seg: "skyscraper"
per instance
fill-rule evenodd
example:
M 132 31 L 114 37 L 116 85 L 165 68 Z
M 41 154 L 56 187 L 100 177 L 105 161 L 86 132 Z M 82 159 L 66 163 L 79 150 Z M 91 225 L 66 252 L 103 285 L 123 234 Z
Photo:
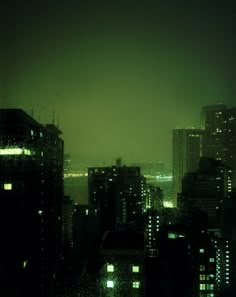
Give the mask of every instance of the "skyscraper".
M 101 227 L 103 231 L 108 230 L 115 230 L 120 225 L 128 224 L 134 222 L 138 228 L 141 227 L 142 223 L 145 199 L 145 180 L 140 171 L 140 167 L 134 167 L 122 166 L 118 161 L 116 166 L 109 167 L 91 168 L 88 169 L 89 197 L 89 201 L 91 205 L 97 208 L 101 216 Z
M 229 185 L 231 180 L 229 171 L 227 167 L 219 160 L 204 157 L 200 159 L 199 164 L 199 169 L 193 172 L 190 172 L 185 175 L 182 180 L 182 194 L 181 201 L 187 208 L 194 209 L 199 209 L 207 213 L 208 217 L 208 229 L 217 229 L 219 233 L 220 226 L 219 215 L 222 202 L 230 196 L 231 190 L 231 185 Z
M 236 108 L 227 108 L 224 104 L 220 104 L 216 105 L 207 106 L 203 107 L 201 115 L 202 119 L 202 126 L 205 130 L 205 135 L 203 145 L 203 156 L 213 158 L 217 160 L 221 160 L 225 164 L 231 167 L 232 171 L 232 186 L 236 188 L 236 152 L 235 154 L 236 146 Z
M 197 169 L 199 160 L 202 155 L 203 130 L 199 129 L 174 129 L 173 132 L 173 161 L 172 159 L 173 165 L 173 202 L 176 203 L 177 194 L 181 192 L 182 178 L 187 172 L 191 172 Z
M 53 125 L 41 125 L 21 109 L 0 109 L 0 171 L 1 223 L 1 271 L 0 295 L 13 297 L 24 296 L 51 297 L 55 296 L 56 273 L 61 242 L 61 205 L 63 194 L 63 141 L 60 137 L 61 132 Z

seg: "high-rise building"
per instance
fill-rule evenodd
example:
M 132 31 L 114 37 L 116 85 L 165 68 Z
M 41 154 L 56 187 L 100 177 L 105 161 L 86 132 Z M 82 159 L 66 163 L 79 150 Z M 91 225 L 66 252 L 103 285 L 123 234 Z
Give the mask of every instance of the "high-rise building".
M 116 230 L 119 225 L 134 223 L 138 229 L 143 227 L 143 218 L 145 199 L 146 192 L 145 179 L 140 172 L 140 167 L 134 167 L 122 166 L 118 162 L 116 166 L 108 167 L 88 168 L 89 203 L 95 207 L 100 215 L 102 232 L 109 230 Z
M 62 208 L 62 237 L 63 245 L 66 246 L 73 246 L 72 225 L 72 219 L 74 211 L 74 201 L 69 198 L 71 197 L 67 196 L 64 196 Z
M 220 228 L 220 210 L 222 203 L 225 199 L 230 197 L 231 189 L 231 177 L 229 169 L 225 166 L 224 166 L 220 160 L 218 160 L 207 158 L 201 158 L 199 162 L 199 167 L 196 171 L 187 173 L 183 178 L 182 183 L 182 193 L 179 197 L 178 203 L 184 206 L 188 209 L 198 209 L 204 212 L 208 215 L 208 229 L 216 229 L 215 231 L 219 232 Z
M 0 224 L 2 228 L 1 235 L 0 295 L 13 297 L 24 296 L 51 297 L 55 296 L 56 273 L 61 245 L 61 208 L 63 193 L 63 141 L 60 137 L 61 132 L 53 125 L 41 125 L 21 109 L 0 109 L 0 195 L 1 199 L 0 212 Z
M 177 194 L 181 192 L 182 180 L 183 176 L 188 172 L 191 172 L 197 169 L 199 160 L 202 155 L 203 130 L 199 129 L 174 129 L 173 132 L 173 161 L 173 202 L 176 204 Z
M 213 245 L 210 240 L 208 235 L 203 233 L 195 233 L 190 229 L 183 225 L 164 225 L 160 227 L 157 244 L 158 252 L 158 257 L 147 259 L 147 297 L 162 296 L 166 296 L 170 297 L 175 296 L 193 296 L 206 297 L 215 296 L 215 253 Z
M 203 156 L 213 158 L 217 160 L 221 160 L 223 163 L 232 168 L 232 186 L 236 188 L 236 152 L 235 154 L 236 146 L 236 108 L 227 108 L 224 104 L 220 104 L 216 105 L 207 106 L 203 107 L 201 115 L 202 119 L 202 127 L 205 131 L 203 146 Z

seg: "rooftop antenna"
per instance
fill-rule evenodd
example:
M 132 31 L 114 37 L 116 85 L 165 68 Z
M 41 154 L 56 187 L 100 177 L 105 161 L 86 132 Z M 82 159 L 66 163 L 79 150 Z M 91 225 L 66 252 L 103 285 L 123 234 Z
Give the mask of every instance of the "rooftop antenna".
M 55 118 L 55 113 L 53 109 L 53 111 L 52 123 L 54 126 Z

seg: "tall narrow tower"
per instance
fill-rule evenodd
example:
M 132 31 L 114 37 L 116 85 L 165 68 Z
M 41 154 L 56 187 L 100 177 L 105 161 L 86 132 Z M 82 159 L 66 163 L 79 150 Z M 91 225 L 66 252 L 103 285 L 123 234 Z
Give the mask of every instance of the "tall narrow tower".
M 203 145 L 203 156 L 216 159 L 217 160 L 221 160 L 225 165 L 230 167 L 232 171 L 232 187 L 236 188 L 236 108 L 228 108 L 222 104 L 206 106 L 202 108 L 202 126 L 205 130 L 205 135 Z
M 203 130 L 199 129 L 174 129 L 173 132 L 173 161 L 173 202 L 176 203 L 177 195 L 181 192 L 182 188 L 182 179 L 186 173 L 194 171 L 198 168 L 198 164 L 199 160 L 202 155 Z

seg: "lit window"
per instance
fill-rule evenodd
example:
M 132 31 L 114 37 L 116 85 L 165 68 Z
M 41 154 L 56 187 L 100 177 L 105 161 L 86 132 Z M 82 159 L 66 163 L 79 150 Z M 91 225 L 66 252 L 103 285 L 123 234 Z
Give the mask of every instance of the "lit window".
M 139 281 L 135 281 L 132 283 L 132 287 L 135 288 L 139 288 L 140 286 L 140 282 Z
M 5 183 L 4 186 L 4 190 L 12 190 L 12 184 L 10 183 Z
M 132 272 L 137 273 L 139 272 L 139 266 L 132 266 Z
M 200 271 L 205 271 L 205 265 L 200 265 Z
M 114 282 L 110 280 L 108 280 L 107 283 L 107 288 L 113 288 L 114 286 Z
M 205 275 L 204 274 L 200 274 L 199 279 L 202 280 L 200 281 L 205 280 Z
M 27 266 L 28 262 L 26 259 L 24 262 L 23 260 L 23 268 L 25 268 Z
M 107 267 L 107 272 L 114 272 L 114 265 L 110 264 L 108 264 Z
M 213 258 L 209 258 L 209 262 L 215 262 L 215 259 Z
M 207 284 L 207 289 L 210 290 L 214 290 L 214 284 Z
M 174 233 L 168 233 L 168 238 L 170 239 L 174 239 L 178 236 Z
M 200 284 L 200 290 L 205 290 L 206 288 L 205 284 Z
M 199 251 L 200 253 L 204 253 L 204 249 L 202 247 Z

